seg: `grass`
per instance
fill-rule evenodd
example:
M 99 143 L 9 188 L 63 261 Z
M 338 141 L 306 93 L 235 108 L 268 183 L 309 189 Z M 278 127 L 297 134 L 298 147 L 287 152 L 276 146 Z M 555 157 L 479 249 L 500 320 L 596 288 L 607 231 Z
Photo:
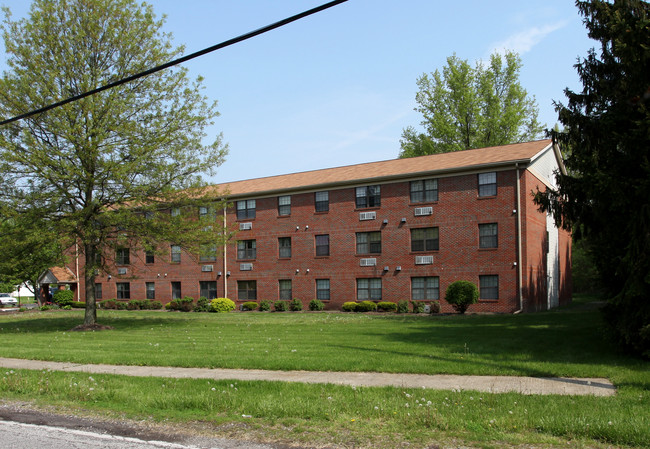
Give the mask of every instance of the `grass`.
M 370 388 L 284 383 L 157 379 L 30 371 L 0 372 L 0 391 L 4 398 L 87 410 L 136 419 L 206 422 L 211 426 L 223 426 L 266 439 L 307 444 L 364 447 L 425 447 L 435 441 L 486 447 L 506 445 L 564 446 L 570 442 L 580 447 L 615 446 L 644 447 L 650 439 L 650 364 L 618 354 L 604 339 L 599 311 L 579 304 L 559 311 L 522 315 L 419 316 L 316 313 L 254 313 L 214 314 L 100 311 L 99 322 L 116 327 L 112 332 L 76 333 L 68 331 L 83 319 L 80 311 L 61 311 L 0 316 L 1 356 L 90 363 L 278 369 L 554 376 L 609 377 L 618 387 L 618 395 L 609 398 L 488 394 L 469 391 L 444 392 L 416 389 Z

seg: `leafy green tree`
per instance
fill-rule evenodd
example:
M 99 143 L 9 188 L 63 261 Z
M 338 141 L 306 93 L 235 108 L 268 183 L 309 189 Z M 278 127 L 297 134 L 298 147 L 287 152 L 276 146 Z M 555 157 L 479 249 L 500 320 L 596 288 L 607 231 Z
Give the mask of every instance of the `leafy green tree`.
M 519 72 L 522 65 L 520 57 L 516 53 L 508 52 L 503 56 L 496 54 L 491 55 L 489 65 L 485 66 L 480 62 L 473 68 L 467 60 L 461 60 L 455 54 L 447 59 L 447 66 L 430 74 L 423 74 L 417 81 L 419 90 L 415 97 L 418 105 L 415 109 L 423 115 L 421 132 L 410 126 L 403 130 L 400 157 L 404 158 L 476 148 L 502 145 L 532 140 L 539 137 L 544 127 L 538 121 L 538 108 L 536 102 L 519 83 Z
M 469 281 L 459 280 L 450 284 L 447 289 L 445 295 L 445 299 L 455 310 L 461 314 L 464 314 L 471 304 L 477 303 L 479 298 L 479 291 L 476 285 Z
M 0 223 L 0 252 L 3 256 L 0 260 L 0 280 L 18 285 L 25 282 L 31 290 L 38 304 L 42 305 L 43 299 L 37 285 L 38 279 L 47 269 L 64 263 L 63 250 L 60 244 L 60 238 L 56 233 L 50 221 L 29 209 L 20 212 L 0 207 L 0 217 L 4 217 Z
M 3 175 L 0 197 L 1 207 L 19 216 L 25 215 L 47 217 L 63 248 L 76 244 L 85 259 L 84 271 L 86 306 L 84 325 L 93 326 L 97 322 L 94 289 L 95 272 L 102 269 L 108 270 L 115 258 L 115 248 L 125 246 L 137 250 L 157 251 L 173 242 L 197 254 L 202 245 L 221 245 L 226 237 L 219 220 L 197 220 L 199 206 L 219 208 L 218 192 L 206 190 L 202 175 L 212 175 L 225 156 L 226 150 L 219 135 L 209 141 L 206 131 L 218 114 L 215 102 L 209 102 L 201 92 L 202 79 L 190 80 L 185 69 L 177 66 L 0 128 L 0 169 Z M 13 22 L 7 8 L 1 30 L 8 56 L 7 69 L 0 80 L 0 116 L 8 118 L 93 89 L 176 59 L 184 49 L 172 47 L 170 35 L 162 32 L 163 20 L 156 19 L 152 6 L 132 0 L 34 0 L 28 18 Z
M 650 4 L 637 0 L 618 0 L 614 2 L 594 0 L 577 2 L 589 35 L 600 44 L 599 53 L 594 48 L 576 65 L 583 87 L 581 93 L 566 89 L 567 104 L 556 103 L 559 119 L 565 128 L 563 133 L 552 133 L 566 150 L 567 174 L 557 174 L 558 189 L 537 193 L 536 198 L 542 209 L 552 211 L 558 224 L 575 231 L 575 237 L 586 239 L 604 287 L 612 298 L 607 308 L 605 317 L 610 324 L 616 338 L 625 348 L 650 357 L 650 104 Z

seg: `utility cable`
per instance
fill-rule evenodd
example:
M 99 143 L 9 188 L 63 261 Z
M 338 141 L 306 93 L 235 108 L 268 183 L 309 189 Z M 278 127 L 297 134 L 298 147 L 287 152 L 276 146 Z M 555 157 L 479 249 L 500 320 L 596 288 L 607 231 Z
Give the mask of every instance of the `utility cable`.
M 49 105 L 0 122 L 0 126 L 33 116 L 95 94 L 149 75 L 209 53 L 232 45 L 262 34 L 332 7 L 347 1 L 348 0 L 335 0 L 322 5 L 247 33 L 188 55 L 119 80 Z

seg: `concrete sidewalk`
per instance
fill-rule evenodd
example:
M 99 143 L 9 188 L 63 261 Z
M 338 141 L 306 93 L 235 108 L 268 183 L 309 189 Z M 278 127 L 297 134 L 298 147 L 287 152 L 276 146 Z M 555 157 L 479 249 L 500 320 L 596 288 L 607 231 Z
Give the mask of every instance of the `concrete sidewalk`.
M 4 358 L 0 358 L 0 368 L 11 369 L 52 370 L 70 372 L 80 372 L 96 374 L 114 374 L 141 377 L 192 378 L 198 379 L 270 381 L 334 384 L 354 386 L 391 386 L 403 388 L 420 388 L 440 390 L 472 390 L 493 393 L 515 392 L 523 394 L 612 396 L 616 394 L 616 387 L 606 378 L 547 378 L 504 376 L 470 376 L 348 372 L 275 371 L 238 369 L 223 369 L 135 366 L 81 364 Z

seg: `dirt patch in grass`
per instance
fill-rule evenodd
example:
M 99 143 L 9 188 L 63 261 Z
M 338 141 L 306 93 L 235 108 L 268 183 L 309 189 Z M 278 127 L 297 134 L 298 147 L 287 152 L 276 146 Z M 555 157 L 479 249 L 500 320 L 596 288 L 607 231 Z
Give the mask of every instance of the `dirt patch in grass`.
M 96 331 L 111 330 L 115 329 L 111 326 L 98 324 L 96 323 L 97 324 L 93 324 L 87 325 L 85 324 L 79 325 L 69 330 L 72 331 Z

